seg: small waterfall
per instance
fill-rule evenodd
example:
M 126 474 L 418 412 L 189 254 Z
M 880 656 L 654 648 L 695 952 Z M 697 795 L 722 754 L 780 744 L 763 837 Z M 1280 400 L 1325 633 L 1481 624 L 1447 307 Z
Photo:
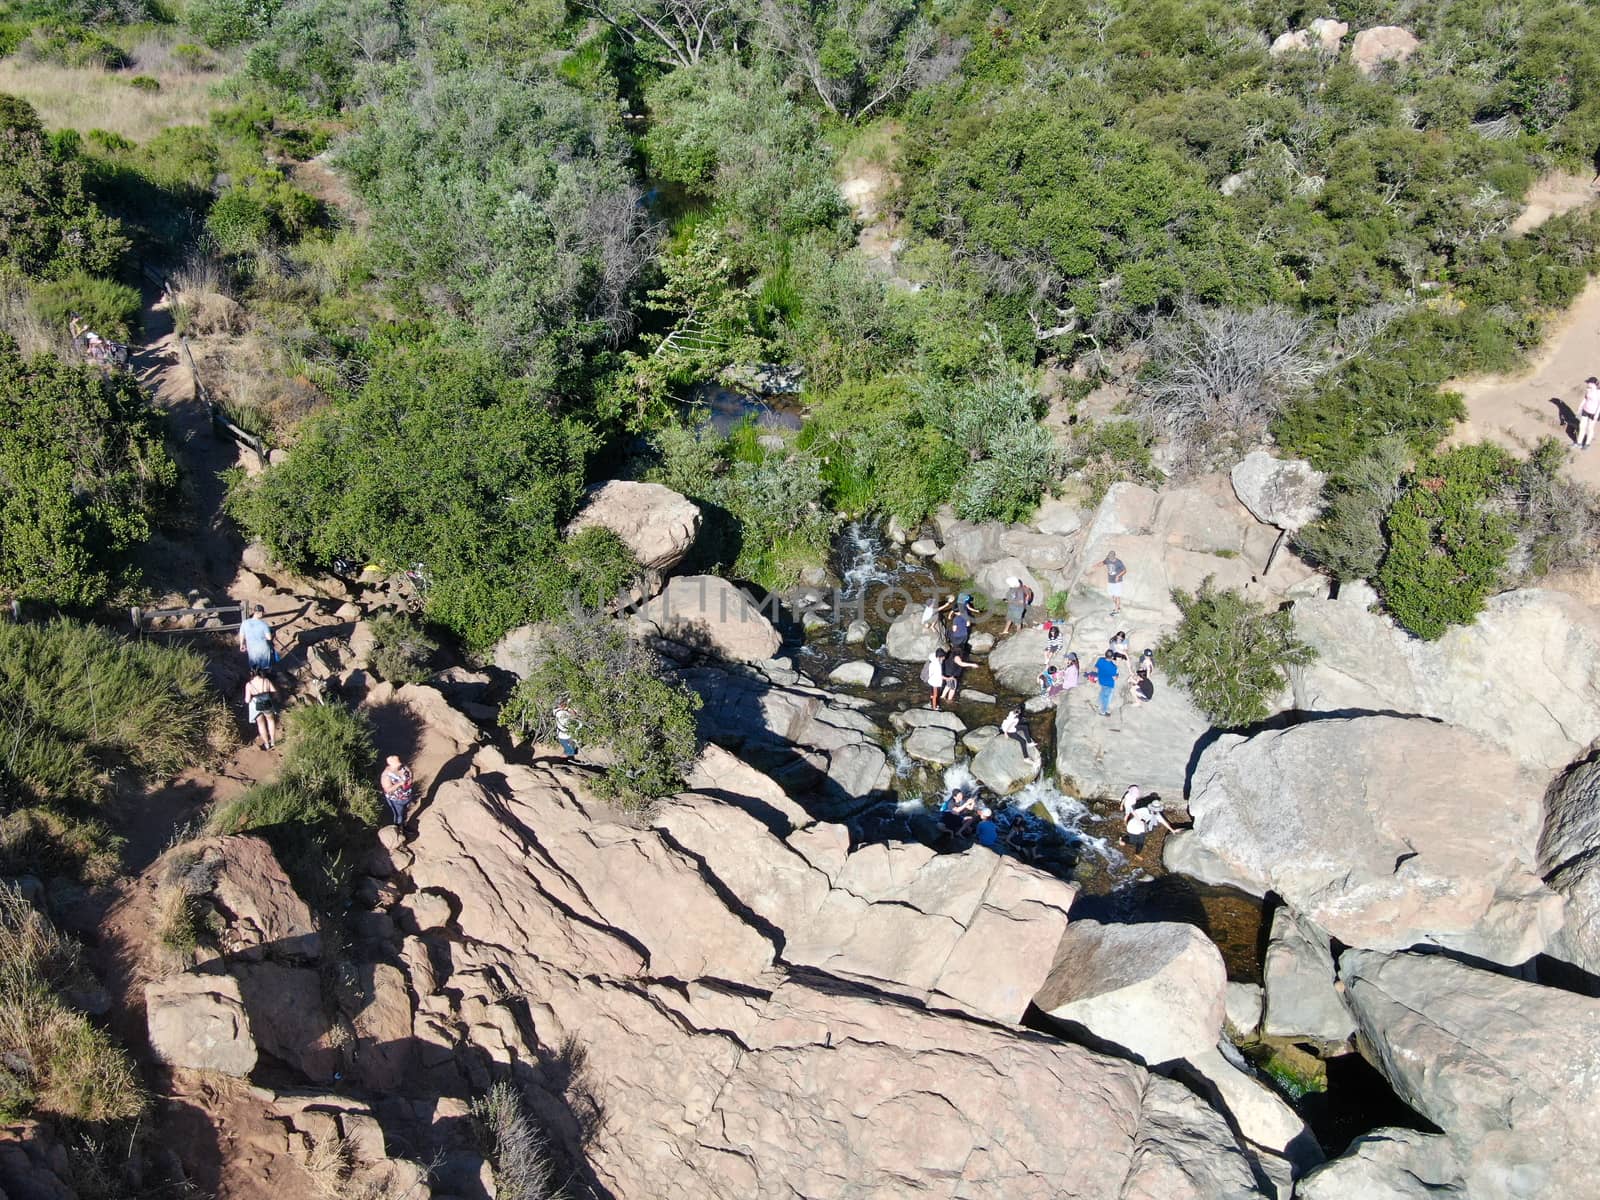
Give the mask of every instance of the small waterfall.
M 902 779 L 910 777 L 917 768 L 918 764 L 904 749 L 904 737 L 897 737 L 887 749 L 886 754 L 895 771 L 896 777 Z M 922 803 L 918 798 L 917 803 Z
M 886 582 L 894 578 L 895 572 L 884 564 L 888 551 L 881 532 L 877 525 L 855 520 L 848 523 L 840 535 L 837 545 L 838 562 L 840 566 L 841 594 L 846 598 L 855 599 L 861 596 L 870 584 Z
M 1050 781 L 1040 780 L 1028 785 L 1008 801 L 1009 805 L 1024 814 L 1040 806 L 1049 813 L 1054 824 L 1070 845 L 1093 854 L 1104 862 L 1109 869 L 1114 870 L 1126 862 L 1124 856 L 1105 838 L 1087 832 L 1084 825 L 1096 817 L 1080 799 L 1065 794 Z

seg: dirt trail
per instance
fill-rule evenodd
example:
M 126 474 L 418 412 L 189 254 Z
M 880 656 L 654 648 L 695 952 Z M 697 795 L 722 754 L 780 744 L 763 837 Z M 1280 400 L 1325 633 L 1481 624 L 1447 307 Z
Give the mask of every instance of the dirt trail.
M 1576 422 L 1575 415 L 1587 376 L 1600 375 L 1600 277 L 1592 280 L 1558 324 L 1554 326 L 1530 368 L 1514 376 L 1489 376 L 1446 385 L 1464 396 L 1468 417 L 1451 438 L 1453 444 L 1492 440 L 1523 452 L 1546 436 L 1561 436 L 1570 441 Z M 1600 487 L 1600 449 L 1570 454 L 1570 474 L 1591 486 Z

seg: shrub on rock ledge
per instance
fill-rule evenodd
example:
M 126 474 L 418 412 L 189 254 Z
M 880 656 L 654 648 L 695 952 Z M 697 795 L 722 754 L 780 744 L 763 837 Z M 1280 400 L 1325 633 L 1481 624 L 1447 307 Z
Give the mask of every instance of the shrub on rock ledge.
M 1161 639 L 1157 650 L 1158 662 L 1168 676 L 1188 692 L 1198 708 L 1217 726 L 1237 727 L 1265 719 L 1271 713 L 1271 703 L 1287 682 L 1286 668 L 1311 662 L 1316 652 L 1294 636 L 1291 618 L 1284 612 L 1269 612 L 1251 603 L 1238 590 L 1217 590 L 1209 575 L 1194 594 L 1174 589 L 1171 597 L 1183 616 L 1177 630 Z

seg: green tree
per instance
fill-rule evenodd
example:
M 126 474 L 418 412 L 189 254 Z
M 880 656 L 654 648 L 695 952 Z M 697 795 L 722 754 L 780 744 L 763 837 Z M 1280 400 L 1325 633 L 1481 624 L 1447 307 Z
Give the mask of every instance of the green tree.
M 969 461 L 952 488 L 957 514 L 967 520 L 1018 521 L 1033 510 L 1045 488 L 1059 475 L 1061 457 L 1050 431 L 1037 423 L 1043 401 L 1025 377 L 997 360 L 987 374 L 948 388 L 935 384 L 925 387 L 921 403 L 922 417 L 929 426 L 939 431 Z
M 13 340 L 0 334 L 0 520 L 0 589 L 13 596 L 73 607 L 88 607 L 104 601 L 129 567 L 129 556 L 149 535 L 153 513 L 175 486 L 178 474 L 163 445 L 160 422 L 128 375 L 106 375 L 88 365 L 67 364 L 47 353 L 24 359 Z
M 530 675 L 519 682 L 501 711 L 501 724 L 543 742 L 555 741 L 555 708 L 564 700 L 577 717 L 579 745 L 601 747 L 612 760 L 598 782 L 598 790 L 632 807 L 678 792 L 698 750 L 695 715 L 701 699 L 678 681 L 668 679 L 662 659 L 644 643 L 630 638 L 622 626 L 612 622 L 570 621 L 555 628 L 541 645 L 540 660 Z
M 130 246 L 118 223 L 101 212 L 85 191 L 83 166 L 72 153 L 54 148 L 33 108 L 21 98 L 0 93 L 0 260 L 31 277 L 57 277 L 76 271 L 102 275 L 111 273 Z
M 1391 509 L 1384 528 L 1389 546 L 1375 582 L 1388 612 L 1408 631 L 1426 640 L 1438 639 L 1452 624 L 1470 624 L 1482 609 L 1484 600 L 1500 582 L 1514 538 L 1507 517 L 1492 504 L 1515 471 L 1514 459 L 1496 445 L 1481 443 L 1422 458 L 1404 482 L 1404 490 Z
M 1158 642 L 1157 657 L 1168 677 L 1186 690 L 1198 708 L 1216 725 L 1233 728 L 1266 719 L 1287 681 L 1287 668 L 1312 662 L 1316 652 L 1294 636 L 1292 620 L 1286 611 L 1269 612 L 1249 602 L 1239 590 L 1217 589 L 1209 576 L 1194 594 L 1175 589 L 1171 595 L 1182 616 L 1177 629 Z

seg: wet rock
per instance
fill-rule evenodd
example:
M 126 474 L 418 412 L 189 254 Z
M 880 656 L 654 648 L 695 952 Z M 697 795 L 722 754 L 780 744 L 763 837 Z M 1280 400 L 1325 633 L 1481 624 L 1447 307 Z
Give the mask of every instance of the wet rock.
M 929 630 L 923 628 L 921 605 L 910 605 L 903 614 L 892 623 L 888 631 L 885 648 L 890 657 L 903 662 L 923 663 L 943 642 L 943 637 L 937 629 Z
M 657 634 L 735 661 L 756 662 L 772 658 L 782 642 L 777 631 L 748 595 L 732 583 L 718 576 L 681 576 L 670 581 L 663 593 L 645 606 L 640 615 L 641 626 Z
M 962 745 L 972 753 L 978 753 L 995 738 L 1001 735 L 998 726 L 988 725 L 971 730 L 962 737 Z
M 1364 74 L 1371 75 L 1383 64 L 1391 62 L 1405 62 L 1421 44 L 1416 37 L 1404 28 L 1396 26 L 1380 26 L 1358 32 L 1354 38 L 1351 50 L 1351 62 Z
M 939 543 L 931 538 L 920 538 L 911 542 L 908 548 L 912 554 L 926 558 L 934 557 L 939 551 Z
M 865 642 L 870 634 L 871 628 L 868 622 L 863 619 L 857 619 L 850 622 L 846 629 L 845 640 L 847 644 L 860 644 Z
M 1227 1025 L 1242 1039 L 1252 1038 L 1260 1027 L 1264 1004 L 1264 990 L 1260 985 L 1244 982 L 1229 981 L 1226 986 L 1225 997 L 1225 1013 Z
M 996 639 L 993 634 L 986 632 L 977 632 L 970 635 L 968 646 L 971 652 L 979 654 L 987 654 L 992 651 L 996 643 Z
M 1226 971 L 1217 947 L 1192 925 L 1166 922 L 1116 925 L 1074 919 L 1061 940 L 1046 983 L 1035 998 L 1035 1005 L 1054 1020 L 1086 1028 L 1093 1036 L 1123 1047 L 1152 1065 L 1193 1056 L 1215 1048 L 1223 1024 Z
M 1273 915 L 1271 938 L 1264 960 L 1266 1006 L 1262 1032 L 1269 1036 L 1312 1039 L 1329 1045 L 1346 1042 L 1354 1031 L 1354 1022 L 1335 987 L 1336 973 L 1327 935 L 1294 915 L 1288 907 L 1280 907 Z
M 228 975 L 200 975 L 184 973 L 146 984 L 144 990 L 148 1035 L 153 1055 L 165 1064 L 199 1070 L 212 1070 L 231 1076 L 245 1076 L 255 1067 L 257 1052 L 237 980 Z
M 840 664 L 832 669 L 828 676 L 828 682 L 866 688 L 871 687 L 876 673 L 875 665 L 868 661 L 848 661 Z
M 899 711 L 890 715 L 890 723 L 894 728 L 904 730 L 927 728 L 944 729 L 956 734 L 964 733 L 966 726 L 962 719 L 956 714 L 946 709 L 936 710 L 924 708 L 913 708 Z
M 694 543 L 701 523 L 701 513 L 698 506 L 677 492 L 660 484 L 619 480 L 610 480 L 591 490 L 567 531 L 569 536 L 584 528 L 597 526 L 611 530 L 625 543 L 646 570 L 667 571 L 681 563 Z
M 1323 509 L 1322 489 L 1327 477 L 1305 461 L 1277 459 L 1264 451 L 1254 451 L 1234 466 L 1230 477 L 1236 497 L 1259 521 L 1292 532 L 1316 519 Z
M 1437 954 L 1348 951 L 1340 957 L 1340 970 L 1360 1032 L 1359 1045 L 1408 1104 L 1440 1128 L 1456 1150 L 1467 1194 L 1478 1200 L 1590 1194 L 1600 1163 L 1600 1141 L 1592 1135 L 1600 1112 L 1600 1067 L 1591 1051 L 1600 1035 L 1600 1001 L 1468 966 Z
M 994 705 L 998 703 L 997 698 L 992 694 L 975 689 L 963 688 L 960 693 L 960 700 L 963 704 L 972 705 Z
M 1546 814 L 1538 846 L 1539 866 L 1548 884 L 1566 899 L 1565 924 L 1548 951 L 1600 976 L 1600 759 L 1590 758 L 1574 766 L 1548 790 L 1545 802 Z
M 1562 921 L 1562 902 L 1535 874 L 1535 849 L 1542 806 L 1539 782 L 1470 733 L 1430 722 L 1389 717 L 1320 720 L 1247 738 L 1225 734 L 1201 754 L 1188 801 L 1197 836 L 1211 854 L 1258 894 L 1274 891 L 1292 908 L 1347 945 L 1387 949 L 1432 944 L 1500 962 L 1519 963 L 1538 953 Z
M 1042 765 L 1042 755 L 1037 745 L 1032 747 L 1031 753 L 1025 755 L 1015 739 L 1008 737 L 999 737 L 990 741 L 979 750 L 970 763 L 970 770 L 978 781 L 1001 795 L 1010 795 L 1040 776 Z
M 940 766 L 947 766 L 956 762 L 956 735 L 948 730 L 924 727 L 913 730 L 903 743 L 904 750 L 911 757 L 920 761 Z
M 891 514 L 887 520 L 884 527 L 886 535 L 893 544 L 905 546 L 910 539 L 909 534 L 905 526 L 898 516 Z
M 1447 1137 L 1401 1128 L 1381 1128 L 1354 1140 L 1342 1156 L 1311 1172 L 1301 1180 L 1295 1193 L 1297 1200 L 1458 1200 L 1469 1200 L 1456 1151 Z
M 1527 588 L 1493 596 L 1472 626 L 1455 626 L 1433 643 L 1412 638 L 1385 616 L 1364 611 L 1347 584 L 1337 601 L 1298 600 L 1291 609 L 1297 635 L 1319 652 L 1316 661 L 1293 672 L 1296 706 L 1311 712 L 1381 711 L 1419 714 L 1471 730 L 1501 749 L 1543 770 L 1556 770 L 1577 759 L 1600 734 L 1600 612 L 1565 593 Z M 1506 648 L 1515 647 L 1515 668 L 1507 670 Z

